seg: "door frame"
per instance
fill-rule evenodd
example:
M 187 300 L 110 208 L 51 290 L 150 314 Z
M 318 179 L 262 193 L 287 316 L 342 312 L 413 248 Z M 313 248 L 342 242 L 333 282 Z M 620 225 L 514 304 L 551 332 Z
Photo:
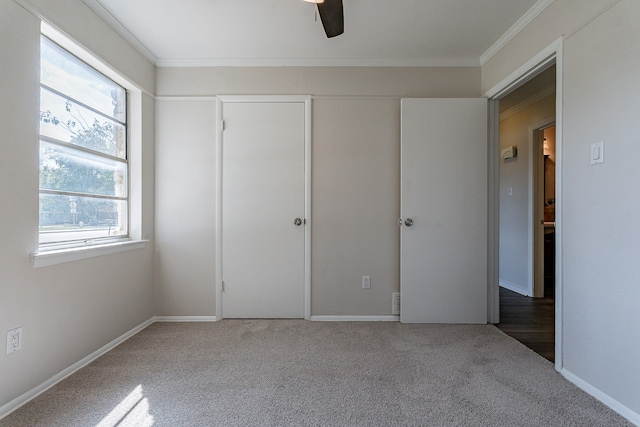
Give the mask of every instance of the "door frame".
M 309 320 L 311 316 L 311 187 L 311 96 L 305 95 L 217 95 L 216 100 L 216 136 L 215 147 L 216 159 L 215 163 L 216 173 L 215 228 L 216 232 L 215 241 L 215 303 L 216 321 L 224 318 L 223 304 L 222 237 L 222 178 L 223 164 L 222 147 L 224 126 L 223 121 L 224 103 L 303 103 L 305 108 L 304 165 L 304 195 L 305 201 L 304 216 L 304 251 L 304 319 Z
M 529 260 L 529 278 L 530 284 L 529 291 L 531 297 L 538 298 L 544 297 L 544 214 L 545 185 L 543 147 L 544 130 L 551 127 L 555 126 L 555 115 L 537 123 L 529 127 L 529 204 L 531 208 L 529 214 L 529 249 L 530 253 Z
M 563 38 L 560 37 L 518 68 L 497 84 L 483 94 L 489 101 L 489 160 L 489 195 L 488 272 L 488 317 L 490 323 L 499 323 L 499 176 L 499 113 L 498 104 L 500 99 L 555 63 L 556 67 L 556 210 L 555 274 L 556 280 L 555 303 L 555 370 L 560 371 L 563 367 L 563 336 L 562 332 L 563 320 L 562 312 L 563 301 L 562 253 L 563 197 L 562 174 L 563 152 L 562 148 L 563 124 Z

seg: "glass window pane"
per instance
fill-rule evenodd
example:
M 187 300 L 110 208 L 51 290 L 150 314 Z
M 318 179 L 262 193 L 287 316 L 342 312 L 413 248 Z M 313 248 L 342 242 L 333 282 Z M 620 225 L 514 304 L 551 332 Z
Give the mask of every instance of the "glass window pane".
M 41 192 L 40 197 L 40 248 L 46 250 L 78 246 L 115 237 L 126 237 L 128 233 L 128 200 L 112 200 L 113 197 L 126 199 L 128 195 L 127 137 L 126 126 L 126 90 L 50 40 L 43 36 L 41 40 L 40 158 L 39 171 Z M 73 194 L 47 194 L 61 192 Z
M 41 37 L 41 83 L 69 96 L 103 113 L 124 123 L 126 115 L 126 93 L 123 88 L 46 38 Z
M 39 213 L 40 244 L 78 240 L 86 240 L 121 236 L 127 234 L 127 202 L 96 198 L 41 194 Z
M 46 136 L 121 158 L 126 158 L 126 132 L 125 127 L 75 103 L 42 87 L 41 91 L 40 114 L 40 133 Z
M 42 141 L 40 141 L 40 189 L 122 197 L 127 197 L 127 164 L 119 161 L 108 159 L 71 148 L 60 146 Z

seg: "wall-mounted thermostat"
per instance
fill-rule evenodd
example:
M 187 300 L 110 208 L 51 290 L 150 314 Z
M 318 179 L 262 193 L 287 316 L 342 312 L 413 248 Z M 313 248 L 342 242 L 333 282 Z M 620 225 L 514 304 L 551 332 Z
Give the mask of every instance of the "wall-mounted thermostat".
M 507 159 L 517 157 L 517 146 L 510 146 L 500 151 L 502 152 L 501 153 L 501 158 L 503 159 Z

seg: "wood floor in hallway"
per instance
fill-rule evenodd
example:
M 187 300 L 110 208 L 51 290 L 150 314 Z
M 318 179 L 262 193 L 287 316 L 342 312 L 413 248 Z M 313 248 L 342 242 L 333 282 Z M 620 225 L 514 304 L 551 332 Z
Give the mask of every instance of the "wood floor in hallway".
M 547 359 L 553 362 L 555 358 L 555 322 L 554 297 L 547 292 L 545 298 L 533 298 L 524 296 L 504 288 L 500 288 L 500 323 L 496 326 L 508 335 L 516 339 Z

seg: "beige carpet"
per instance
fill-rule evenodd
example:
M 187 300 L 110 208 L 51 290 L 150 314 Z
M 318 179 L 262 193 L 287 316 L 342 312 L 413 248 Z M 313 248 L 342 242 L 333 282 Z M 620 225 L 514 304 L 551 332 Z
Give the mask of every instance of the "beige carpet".
M 438 325 L 406 325 L 395 323 L 308 322 L 297 320 L 225 320 L 217 323 L 156 323 L 0 421 L 0 426 L 373 426 L 623 426 L 631 424 L 561 377 L 549 362 L 492 326 Z

